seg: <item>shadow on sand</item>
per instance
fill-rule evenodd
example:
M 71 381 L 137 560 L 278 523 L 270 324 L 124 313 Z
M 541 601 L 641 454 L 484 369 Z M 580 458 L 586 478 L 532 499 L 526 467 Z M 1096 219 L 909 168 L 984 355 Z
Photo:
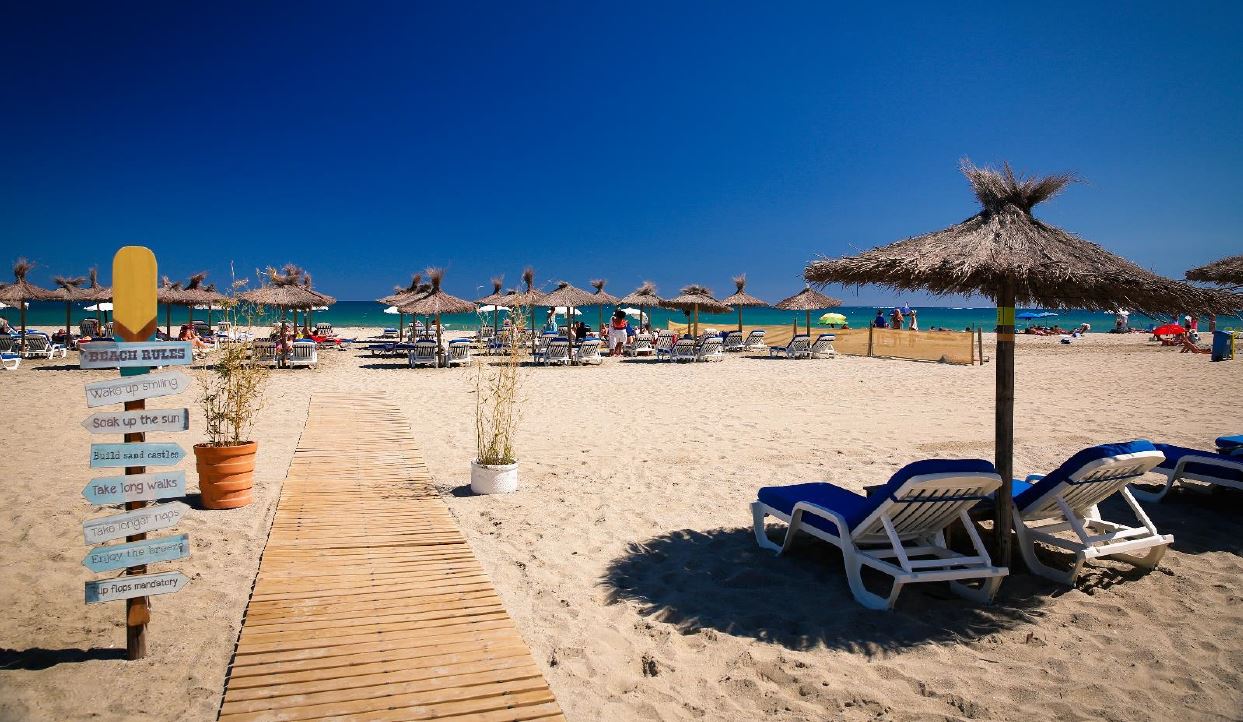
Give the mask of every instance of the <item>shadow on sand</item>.
M 905 587 L 893 612 L 876 612 L 861 607 L 849 592 L 840 553 L 832 546 L 808 537 L 798 541 L 787 555 L 777 557 L 757 547 L 750 528 L 707 531 L 679 530 L 631 545 L 626 554 L 610 563 L 603 579 L 609 603 L 630 602 L 637 604 L 641 613 L 690 633 L 705 629 L 776 643 L 796 650 L 823 646 L 872 654 L 900 650 L 930 642 L 959 643 L 1039 620 L 1041 607 L 1056 585 L 1027 575 L 1008 578 L 993 605 L 978 605 L 953 595 L 945 584 L 918 584 Z M 867 578 L 870 587 L 881 589 L 887 577 Z
M 0 648 L 0 670 L 44 670 L 63 663 L 79 663 L 98 660 L 125 660 L 126 652 L 125 648 L 58 649 L 33 648 L 22 650 Z

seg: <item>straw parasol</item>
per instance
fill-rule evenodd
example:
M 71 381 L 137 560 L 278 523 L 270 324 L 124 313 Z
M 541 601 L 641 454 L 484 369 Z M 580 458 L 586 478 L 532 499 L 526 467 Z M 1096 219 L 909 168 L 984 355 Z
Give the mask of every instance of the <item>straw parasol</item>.
M 535 273 L 532 267 L 528 266 L 523 270 L 522 279 L 526 290 L 516 292 L 508 297 L 515 307 L 529 308 L 530 312 L 532 345 L 532 353 L 535 349 L 535 308 L 543 294 L 535 289 Z
M 22 336 L 19 342 L 19 351 L 24 352 L 25 348 L 26 318 L 26 302 L 34 300 L 53 300 L 55 296 L 53 292 L 28 282 L 26 278 L 33 265 L 24 258 L 19 258 L 13 265 L 14 282 L 0 288 L 0 301 L 11 305 L 15 305 L 19 308 L 20 322 Z
M 430 285 L 423 284 L 422 274 L 416 273 L 411 275 L 411 282 L 408 287 L 394 286 L 392 294 L 378 299 L 377 302 L 385 306 L 395 306 L 413 299 L 430 289 Z M 398 309 L 399 318 L 398 331 L 398 340 L 402 341 L 404 330 L 404 313 Z
M 639 306 L 640 312 L 639 322 L 641 327 L 645 308 L 650 307 L 660 306 L 665 302 L 656 293 L 656 287 L 649 281 L 644 281 L 641 286 L 630 294 L 622 298 L 617 301 L 618 305 L 629 304 L 627 305 Z
M 1224 258 L 1206 265 L 1188 270 L 1185 277 L 1189 280 L 1217 284 L 1235 290 L 1243 290 L 1243 254 Z
M 166 335 L 171 336 L 171 314 L 173 305 L 186 305 L 181 293 L 182 289 L 180 282 L 171 282 L 167 276 L 163 276 L 161 286 L 157 291 L 157 300 L 159 304 L 164 304 L 166 313 Z
M 573 286 L 565 281 L 560 281 L 556 289 L 541 297 L 537 302 L 539 306 L 560 307 L 566 307 L 567 317 L 566 323 L 568 327 L 572 323 L 575 307 L 590 305 L 595 302 L 595 296 L 591 293 Z M 567 337 L 571 338 L 571 347 L 574 347 L 573 334 L 567 333 Z
M 482 307 L 488 305 L 497 306 L 504 305 L 500 302 L 510 295 L 502 292 L 504 276 L 499 275 L 491 278 L 492 289 L 492 293 L 479 299 L 476 299 L 475 303 Z M 499 309 L 493 308 L 493 319 L 494 335 L 499 329 Z
M 98 268 L 92 267 L 88 273 L 88 285 L 79 291 L 82 301 L 90 302 L 92 301 L 97 303 L 107 301 L 111 301 L 112 297 L 111 289 L 100 285 L 98 281 Z M 97 319 L 102 312 L 106 316 L 106 311 L 101 312 L 97 310 Z M 106 318 L 101 319 L 101 322 L 106 322 Z
M 693 312 L 693 336 L 699 336 L 698 319 L 700 310 L 709 313 L 727 313 L 731 308 L 714 298 L 710 289 L 704 286 L 696 284 L 691 284 L 681 289 L 681 295 L 673 299 L 667 299 L 661 304 L 668 308 Z
M 964 160 L 961 166 L 982 208 L 978 213 L 946 229 L 906 239 L 853 256 L 813 261 L 805 268 L 805 280 L 815 283 L 878 284 L 901 290 L 923 289 L 936 294 L 981 294 L 994 300 L 998 306 L 995 435 L 996 466 L 1003 482 L 996 506 L 997 563 L 1005 567 L 1010 561 L 1014 378 L 1014 308 L 1016 303 L 1041 308 L 1069 307 L 1107 310 L 1123 306 L 1150 312 L 1167 312 L 1185 308 L 1225 311 L 1239 300 L 1160 277 L 1088 241 L 1032 217 L 1032 208 L 1063 190 L 1075 178 L 1067 173 L 1040 178 L 1018 178 L 1007 164 L 1001 171 L 979 168 Z
M 71 330 L 71 302 L 82 300 L 82 289 L 78 288 L 88 281 L 85 277 L 74 277 L 54 276 L 53 281 L 58 288 L 52 292 L 56 298 L 65 302 L 65 326 L 66 346 L 68 347 L 72 339 Z
M 597 327 L 603 327 L 603 308 L 606 304 L 615 306 L 619 303 L 619 299 L 603 290 L 607 283 L 607 279 L 593 279 L 590 283 L 595 290 L 593 297 L 593 303 L 598 304 L 598 322 Z
M 187 323 L 193 323 L 193 307 L 200 305 L 206 305 L 210 307 L 225 301 L 226 297 L 215 290 L 214 286 L 205 286 L 203 282 L 207 276 L 207 272 L 199 272 L 191 276 L 179 292 L 182 303 L 187 306 Z
M 399 311 L 419 315 L 435 316 L 436 324 L 438 363 L 443 364 L 441 314 L 465 313 L 473 311 L 476 307 L 473 302 L 450 295 L 441 288 L 444 275 L 443 269 L 431 268 L 426 273 L 431 285 L 429 292 L 419 298 L 399 307 Z
M 825 295 L 807 286 L 802 291 L 775 304 L 774 307 L 783 310 L 806 312 L 806 325 L 808 336 L 811 332 L 811 312 L 839 307 L 843 303 L 839 300 Z M 797 332 L 797 322 L 795 328 Z
M 736 293 L 720 301 L 722 303 L 737 308 L 738 312 L 738 331 L 741 332 L 743 328 L 743 307 L 761 307 L 769 305 L 765 301 L 745 293 L 746 277 L 745 273 L 734 277 L 733 281 L 736 287 Z

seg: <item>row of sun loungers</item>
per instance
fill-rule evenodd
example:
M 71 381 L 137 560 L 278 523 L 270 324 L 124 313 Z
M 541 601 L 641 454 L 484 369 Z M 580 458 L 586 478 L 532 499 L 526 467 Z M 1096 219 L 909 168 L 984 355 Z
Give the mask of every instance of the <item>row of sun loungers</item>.
M 751 507 L 757 545 L 778 554 L 786 551 L 797 534 L 803 532 L 841 548 L 850 590 L 861 605 L 875 609 L 891 609 L 904 585 L 945 580 L 958 595 L 980 601 L 991 600 L 1008 569 L 994 566 L 968 514 L 974 509 L 993 504 L 1002 480 L 991 462 L 979 459 L 953 460 L 930 459 L 907 465 L 866 496 L 826 482 L 760 488 Z M 1156 568 L 1174 538 L 1159 532 L 1136 499 L 1160 500 L 1176 482 L 1195 481 L 1243 490 L 1243 437 L 1220 436 L 1215 453 L 1142 440 L 1084 448 L 1047 475 L 1034 474 L 1013 482 L 1013 518 L 1021 555 L 1031 572 L 1063 584 L 1073 584 L 1086 561 L 1107 557 L 1147 569 Z M 1098 505 L 1116 495 L 1123 499 L 1140 523 L 1136 527 L 1101 519 Z M 1053 568 L 1037 556 L 1037 542 L 1073 553 L 1070 568 Z M 893 578 L 888 596 L 877 594 L 864 587 L 861 571 L 865 565 Z M 950 549 L 946 543 L 947 528 L 960 521 L 973 545 L 969 555 Z M 1152 470 L 1167 475 L 1167 483 L 1155 494 L 1129 489 L 1129 485 Z M 776 517 L 787 525 L 782 544 L 768 539 L 765 517 Z

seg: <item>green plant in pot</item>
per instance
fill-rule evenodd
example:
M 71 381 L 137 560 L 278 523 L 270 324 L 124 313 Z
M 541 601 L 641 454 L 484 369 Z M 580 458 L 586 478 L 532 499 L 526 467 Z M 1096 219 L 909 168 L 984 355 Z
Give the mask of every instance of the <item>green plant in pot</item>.
M 515 437 L 520 418 L 519 392 L 521 363 L 525 347 L 522 343 L 526 308 L 516 306 L 511 308 L 510 315 L 513 325 L 500 331 L 502 355 L 498 359 L 485 363 L 481 357 L 476 357 L 474 378 L 476 401 L 476 457 L 471 464 L 471 491 L 477 494 L 513 493 L 518 487 L 518 461 L 514 446 Z
M 206 442 L 194 445 L 202 503 L 206 509 L 229 509 L 251 504 L 255 462 L 258 444 L 249 437 L 254 420 L 262 405 L 264 388 L 268 377 L 268 368 L 251 362 L 249 344 L 243 341 L 224 340 L 214 355 L 214 363 L 201 378 L 203 389 L 199 401 L 205 417 Z M 236 329 L 237 301 L 231 298 L 225 302 L 225 319 Z

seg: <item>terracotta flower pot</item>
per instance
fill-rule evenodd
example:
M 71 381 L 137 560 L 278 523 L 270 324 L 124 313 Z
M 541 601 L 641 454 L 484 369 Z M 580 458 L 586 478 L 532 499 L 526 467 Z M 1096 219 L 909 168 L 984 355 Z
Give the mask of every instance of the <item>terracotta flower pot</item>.
M 198 444 L 194 446 L 202 503 L 206 509 L 228 509 L 246 506 L 252 502 L 253 476 L 257 443 L 252 441 L 240 445 L 218 447 L 205 444 Z

